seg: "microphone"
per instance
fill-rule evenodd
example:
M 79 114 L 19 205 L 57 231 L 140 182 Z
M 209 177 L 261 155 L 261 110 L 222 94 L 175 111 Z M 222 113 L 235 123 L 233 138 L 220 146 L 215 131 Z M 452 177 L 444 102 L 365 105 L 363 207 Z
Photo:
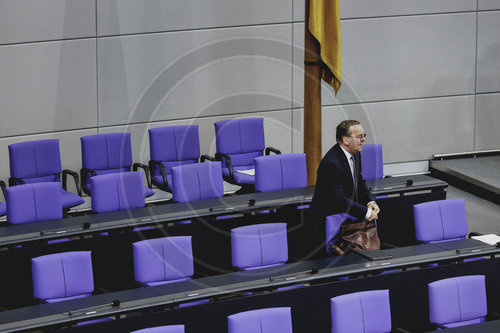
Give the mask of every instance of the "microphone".
M 88 222 L 84 222 L 81 226 L 77 226 L 66 228 L 57 229 L 49 230 L 41 230 L 40 233 L 41 236 L 45 235 L 56 234 L 62 234 L 73 230 L 77 230 L 76 231 L 80 229 L 84 230 L 88 230 L 90 228 L 91 224 Z
M 99 309 L 103 309 L 109 307 L 114 308 L 119 307 L 121 302 L 118 300 L 113 300 L 111 303 L 99 305 L 92 307 L 85 308 L 74 311 L 70 311 L 66 314 L 69 316 L 84 314 L 84 315 L 88 315 L 96 313 Z
M 237 206 L 242 205 L 247 203 L 249 207 L 251 207 L 255 206 L 256 202 L 256 200 L 254 199 L 249 199 L 248 202 L 240 202 L 232 203 L 231 206 L 212 207 L 209 207 L 209 212 L 220 211 L 232 210 L 236 208 L 233 206 Z
M 411 179 L 409 179 L 404 182 L 405 183 L 396 184 L 392 186 L 384 187 L 383 190 L 389 190 L 398 188 L 409 187 L 413 185 L 414 181 Z

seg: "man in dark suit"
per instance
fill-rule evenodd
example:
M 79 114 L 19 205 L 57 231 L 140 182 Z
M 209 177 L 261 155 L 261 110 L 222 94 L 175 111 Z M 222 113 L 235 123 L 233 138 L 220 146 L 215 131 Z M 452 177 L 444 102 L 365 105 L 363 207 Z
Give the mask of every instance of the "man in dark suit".
M 344 120 L 336 127 L 336 138 L 337 142 L 326 154 L 321 161 L 317 171 L 317 177 L 314 196 L 311 205 L 311 216 L 310 220 L 315 246 L 315 251 L 323 250 L 325 245 L 325 220 L 327 216 L 339 213 L 346 213 L 361 221 L 365 220 L 370 221 L 376 219 L 380 210 L 370 193 L 361 174 L 361 162 L 360 153 L 366 140 L 366 135 L 359 121 L 353 120 Z

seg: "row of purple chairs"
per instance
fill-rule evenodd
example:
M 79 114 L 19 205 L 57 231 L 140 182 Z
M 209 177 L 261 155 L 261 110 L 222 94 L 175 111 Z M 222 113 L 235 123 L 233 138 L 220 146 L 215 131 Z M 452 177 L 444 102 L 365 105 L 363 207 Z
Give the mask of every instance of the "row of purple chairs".
M 44 182 L 40 183 L 31 183 L 14 186 L 4 189 L 7 200 L 7 221 L 12 224 L 27 223 L 62 218 L 64 204 L 63 195 L 57 182 Z M 142 180 L 142 172 L 127 172 L 111 173 L 90 177 L 89 186 L 94 190 L 91 199 L 93 213 L 99 213 L 144 207 L 145 203 Z M 214 162 L 200 163 L 171 167 L 171 185 L 174 202 L 184 202 L 221 197 L 224 195 L 221 162 Z M 305 154 L 281 154 L 279 155 L 263 156 L 255 158 L 255 167 L 257 171 L 256 184 L 256 189 L 263 192 L 302 187 L 306 186 L 307 180 Z
M 94 291 L 91 251 L 73 251 L 46 255 L 38 257 L 32 259 L 33 296 L 42 302 L 49 303 L 90 296 Z M 194 275 L 194 269 L 191 236 L 173 236 L 144 240 L 133 243 L 134 277 L 136 282 L 143 287 L 148 287 L 191 279 Z M 268 223 L 239 227 L 231 230 L 232 264 L 237 270 L 251 270 L 285 264 L 288 259 L 286 223 Z
M 433 282 L 428 285 L 429 304 L 429 319 L 436 329 L 448 328 L 468 325 L 485 321 L 487 314 L 487 305 L 485 281 L 485 275 L 472 275 L 444 279 Z M 332 333 L 366 333 L 409 332 L 401 328 L 392 329 L 389 290 L 369 290 L 337 296 L 330 299 Z M 229 333 L 293 333 L 292 310 L 289 306 L 251 310 L 234 314 L 227 317 Z M 139 330 L 132 333 L 144 333 L 148 332 L 163 333 L 184 333 L 184 325 L 170 325 Z
M 171 167 L 196 163 L 210 157 L 206 155 L 200 156 L 198 125 L 184 125 L 182 126 L 171 126 L 149 129 L 150 152 L 151 158 L 149 166 L 132 162 L 131 133 L 114 133 L 90 135 L 81 137 L 82 166 L 79 177 L 76 172 L 66 169 L 62 170 L 59 146 L 59 140 L 42 140 L 17 143 L 9 145 L 10 176 L 9 181 L 10 186 L 27 183 L 50 182 L 60 182 L 62 177 L 62 191 L 64 207 L 68 208 L 81 204 L 82 189 L 89 196 L 92 192 L 91 178 L 98 175 L 144 169 L 148 186 L 144 190 L 145 197 L 153 195 L 152 184 L 165 191 L 171 191 Z M 271 152 L 281 153 L 272 147 L 264 147 L 263 118 L 249 118 L 220 121 L 215 123 L 217 146 L 217 156 L 222 164 L 222 174 L 231 182 L 241 184 L 254 184 L 254 178 L 248 174 L 238 173 L 237 170 L 253 169 L 253 158 L 263 155 L 265 149 L 267 155 Z M 77 188 L 78 195 L 67 191 L 66 188 L 68 175 L 73 177 Z

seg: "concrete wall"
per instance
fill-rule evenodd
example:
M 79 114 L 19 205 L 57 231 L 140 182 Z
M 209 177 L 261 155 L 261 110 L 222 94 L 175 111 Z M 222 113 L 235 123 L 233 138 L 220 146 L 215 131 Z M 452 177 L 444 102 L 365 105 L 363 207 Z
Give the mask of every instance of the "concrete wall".
M 5 0 L 0 2 L 0 180 L 9 178 L 8 143 L 57 137 L 60 141 L 63 167 L 79 171 L 81 164 L 79 137 L 89 134 L 123 131 L 132 132 L 134 161 L 146 163 L 149 159 L 148 128 L 168 125 L 192 123 L 200 124 L 201 152 L 213 154 L 215 150 L 213 122 L 236 117 L 260 116 L 265 119 L 266 143 L 288 152 L 303 152 L 303 78 L 304 0 Z M 499 1 L 490 0 L 341 0 L 343 86 L 336 98 L 328 86 L 323 86 L 323 149 L 325 153 L 334 141 L 334 127 L 344 118 L 356 118 L 362 121 L 371 141 L 383 144 L 387 174 L 424 170 L 433 154 L 500 148 L 500 12 Z

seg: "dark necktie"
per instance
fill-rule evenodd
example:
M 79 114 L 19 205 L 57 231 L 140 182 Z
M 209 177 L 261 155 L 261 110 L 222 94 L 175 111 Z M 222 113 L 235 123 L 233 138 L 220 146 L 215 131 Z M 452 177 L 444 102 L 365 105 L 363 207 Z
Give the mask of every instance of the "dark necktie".
M 354 193 L 355 201 L 358 202 L 358 185 L 356 161 L 354 158 L 354 155 L 352 155 L 351 158 L 353 165 L 353 175 L 354 189 Z

